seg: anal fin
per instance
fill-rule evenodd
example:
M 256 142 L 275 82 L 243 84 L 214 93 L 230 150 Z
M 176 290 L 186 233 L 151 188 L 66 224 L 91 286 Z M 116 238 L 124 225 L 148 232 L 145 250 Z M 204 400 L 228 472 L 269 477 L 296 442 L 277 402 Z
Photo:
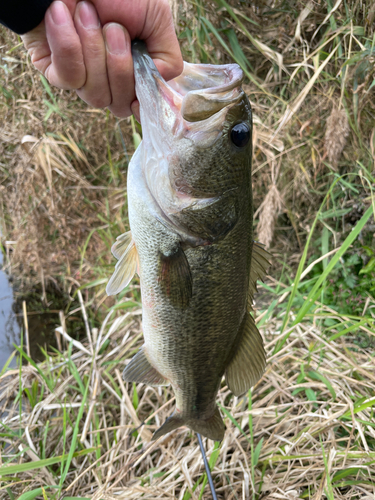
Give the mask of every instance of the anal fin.
M 126 367 L 123 372 L 123 380 L 127 382 L 144 383 L 153 386 L 165 385 L 169 385 L 169 382 L 163 377 L 160 374 L 151 364 L 147 358 L 145 354 L 143 346 L 142 346 L 136 355 L 132 358 L 130 362 Z
M 115 267 L 115 270 L 105 289 L 108 295 L 114 295 L 122 291 L 130 282 L 137 270 L 138 266 L 138 253 L 130 231 L 118 237 L 117 240 L 111 249 L 114 256 L 119 259 Z
M 158 280 L 164 294 L 168 296 L 173 305 L 182 308 L 186 308 L 187 307 L 192 296 L 192 277 L 189 264 L 185 254 L 181 247 L 178 247 L 174 252 L 168 255 L 160 253 L 159 272 Z
M 266 363 L 266 357 L 263 345 L 263 341 L 252 316 L 248 313 L 246 313 L 239 332 L 239 343 L 226 369 L 225 374 L 226 381 L 229 388 L 235 396 L 240 396 L 249 390 L 261 377 L 264 371 Z

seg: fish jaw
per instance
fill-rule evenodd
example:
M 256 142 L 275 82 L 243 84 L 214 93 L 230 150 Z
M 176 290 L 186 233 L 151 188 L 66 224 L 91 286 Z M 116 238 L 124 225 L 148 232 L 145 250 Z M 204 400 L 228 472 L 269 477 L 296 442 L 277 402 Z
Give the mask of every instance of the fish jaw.
M 134 69 L 136 88 L 136 94 L 140 104 L 140 113 L 143 132 L 143 140 L 147 149 L 152 148 L 160 158 L 165 156 L 165 148 L 170 149 L 173 137 L 181 124 L 180 116 L 180 112 L 182 101 L 182 97 L 167 84 L 158 71 L 151 57 L 149 55 L 145 43 L 138 40 L 132 43 L 132 53 L 134 64 Z
M 189 245 L 209 244 L 218 239 L 216 235 L 200 237 L 196 229 L 188 228 L 184 222 L 186 215 L 182 212 L 191 208 L 196 216 L 198 209 L 217 203 L 221 205 L 220 198 L 223 194 L 236 188 L 240 184 L 244 185 L 248 177 L 246 165 L 239 180 L 238 175 L 226 172 L 221 173 L 214 164 L 220 154 L 221 144 L 233 154 L 238 154 L 228 142 L 232 123 L 248 116 L 250 107 L 246 96 L 241 88 L 243 73 L 237 64 L 232 64 L 219 66 L 184 64 L 184 71 L 177 79 L 167 82 L 162 78 L 148 53 L 144 43 L 136 41 L 132 46 L 137 97 L 140 103 L 140 112 L 143 131 L 143 158 L 141 165 L 148 189 L 166 219 Z M 215 175 L 211 176 L 209 172 L 203 171 L 200 176 L 196 164 L 206 160 L 201 158 L 206 154 L 212 156 L 207 161 L 211 164 Z M 232 222 L 218 237 L 224 237 Z M 244 153 L 251 155 L 251 149 Z M 225 183 L 225 175 L 229 180 Z

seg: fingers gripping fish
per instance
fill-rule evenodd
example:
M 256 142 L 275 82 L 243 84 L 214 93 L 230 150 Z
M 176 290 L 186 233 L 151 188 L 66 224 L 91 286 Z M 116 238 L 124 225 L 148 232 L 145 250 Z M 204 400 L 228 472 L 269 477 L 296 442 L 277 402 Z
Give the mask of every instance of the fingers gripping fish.
M 224 433 L 224 424 L 215 401 L 223 375 L 230 390 L 237 396 L 246 392 L 262 376 L 266 361 L 262 340 L 249 310 L 257 279 L 263 277 L 268 266 L 268 253 L 253 241 L 253 210 L 251 185 L 252 121 L 250 104 L 241 87 L 243 73 L 237 64 L 230 64 L 221 66 L 185 64 L 183 74 L 168 84 L 162 79 L 142 42 L 136 42 L 132 47 L 136 84 L 136 91 L 140 106 L 143 140 L 130 163 L 128 173 L 128 206 L 131 231 L 117 238 L 112 251 L 118 262 L 107 287 L 108 295 L 118 294 L 128 284 L 136 272 L 140 275 L 143 313 L 144 345 L 125 368 L 123 375 L 125 381 L 155 385 L 171 384 L 176 397 L 176 408 L 173 414 L 154 434 L 154 439 L 184 424 L 209 439 L 222 440 Z

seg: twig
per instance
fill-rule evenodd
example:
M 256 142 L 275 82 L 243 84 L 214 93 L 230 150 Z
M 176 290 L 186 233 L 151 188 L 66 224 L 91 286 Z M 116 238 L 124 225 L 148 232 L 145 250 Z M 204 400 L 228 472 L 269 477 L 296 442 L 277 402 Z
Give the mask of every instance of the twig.
M 27 316 L 26 301 L 23 301 L 22 304 L 24 321 L 25 333 L 26 340 L 26 344 L 27 354 L 29 358 L 31 357 L 30 354 L 30 347 L 29 336 L 28 321 Z
M 201 436 L 198 432 L 197 434 L 198 440 L 206 472 L 213 500 L 217 500 L 217 497 L 215 489 L 212 478 L 211 472 L 206 456 Z
M 87 315 L 82 296 L 81 291 L 78 289 L 77 293 L 79 300 L 83 317 L 86 330 L 86 332 L 89 342 L 92 354 L 94 353 L 94 349 L 91 335 L 90 328 Z

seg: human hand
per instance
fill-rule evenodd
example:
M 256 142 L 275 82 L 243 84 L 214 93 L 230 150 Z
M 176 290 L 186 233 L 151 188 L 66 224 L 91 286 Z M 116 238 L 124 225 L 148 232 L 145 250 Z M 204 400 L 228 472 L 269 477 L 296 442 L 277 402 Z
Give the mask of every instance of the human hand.
M 91 0 L 93 2 L 73 0 L 53 1 L 47 11 L 44 20 L 38 27 L 22 36 L 25 45 L 36 68 L 42 72 L 51 84 L 63 89 L 78 89 L 77 93 L 85 102 L 95 107 L 108 107 L 116 116 L 125 117 L 132 114 L 132 109 L 137 114 L 137 103 L 135 96 L 133 66 L 131 51 L 131 40 L 138 38 L 145 41 L 150 54 L 163 77 L 168 80 L 177 76 L 182 70 L 182 59 L 173 24 L 170 8 L 167 0 Z

